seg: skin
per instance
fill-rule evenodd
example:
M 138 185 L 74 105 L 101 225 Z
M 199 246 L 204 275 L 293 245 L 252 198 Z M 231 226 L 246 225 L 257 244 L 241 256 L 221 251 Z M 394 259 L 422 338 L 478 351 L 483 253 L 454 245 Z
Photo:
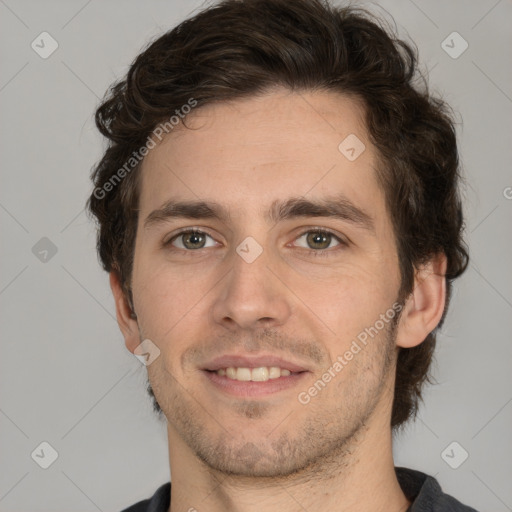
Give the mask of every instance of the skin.
M 143 161 L 139 219 L 132 278 L 134 319 L 115 273 L 110 276 L 120 326 L 128 349 L 133 353 L 142 340 L 149 339 L 160 349 L 160 356 L 147 367 L 151 387 L 167 419 L 172 488 L 170 511 L 307 511 L 334 510 L 346 512 L 406 511 L 409 504 L 396 479 L 392 454 L 391 414 L 397 347 L 412 347 L 421 343 L 440 321 L 445 303 L 445 256 L 439 255 L 417 271 L 415 288 L 407 299 L 395 329 L 390 321 L 308 404 L 301 404 L 296 395 L 312 386 L 362 331 L 374 323 L 396 303 L 401 283 L 393 229 L 377 179 L 378 156 L 366 133 L 363 108 L 355 99 L 331 92 L 294 93 L 276 88 L 258 97 L 203 107 L 187 115 L 186 124 L 195 130 L 176 128 Z M 228 353 L 275 354 L 303 365 L 310 371 L 298 386 L 263 397 L 233 397 L 213 387 L 200 368 L 212 358 Z M 272 202 L 301 196 L 312 201 L 332 196 L 341 192 L 373 219 L 374 231 L 346 220 L 327 217 L 302 217 L 273 222 L 264 217 Z M 232 215 L 224 220 L 173 218 L 144 227 L 145 218 L 171 198 L 182 201 L 217 201 Z M 355 134 L 367 147 L 352 163 L 337 148 L 348 134 Z M 247 236 L 254 238 L 264 251 L 250 264 L 235 251 Z M 192 249 L 188 238 L 173 238 L 181 228 L 195 228 L 207 234 L 204 248 Z M 323 227 L 346 242 L 342 245 L 334 237 L 319 245 L 310 245 L 306 234 Z M 323 257 L 312 253 L 324 248 Z

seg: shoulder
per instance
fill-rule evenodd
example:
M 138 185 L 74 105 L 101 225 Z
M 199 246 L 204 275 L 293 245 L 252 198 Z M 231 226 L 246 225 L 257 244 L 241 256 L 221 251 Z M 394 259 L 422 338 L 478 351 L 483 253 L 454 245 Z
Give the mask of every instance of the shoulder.
M 170 504 L 171 483 L 169 482 L 159 487 L 151 498 L 141 501 L 122 510 L 121 512 L 167 512 Z
M 443 492 L 437 480 L 433 477 L 419 471 L 401 467 L 397 467 L 395 470 L 399 483 L 404 493 L 412 503 L 407 512 L 477 512 L 475 509 L 463 504 L 453 497 Z

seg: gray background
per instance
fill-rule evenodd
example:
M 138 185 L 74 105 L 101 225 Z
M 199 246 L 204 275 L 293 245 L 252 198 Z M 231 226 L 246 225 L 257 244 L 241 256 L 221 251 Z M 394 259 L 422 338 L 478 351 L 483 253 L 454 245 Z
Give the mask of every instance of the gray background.
M 92 113 L 109 84 L 127 71 L 128 65 L 149 39 L 168 29 L 203 4 L 198 1 L 56 1 L 0 0 L 2 187 L 0 193 L 1 254 L 0 295 L 2 345 L 0 411 L 0 511 L 116 511 L 149 495 L 169 478 L 166 430 L 154 417 L 144 389 L 146 370 L 126 349 L 114 318 L 114 306 L 106 277 L 96 261 L 94 227 L 82 210 L 90 189 L 89 172 L 105 147 L 93 124 Z M 455 1 L 388 0 L 365 5 L 394 17 L 401 33 L 417 42 L 425 71 L 429 69 L 431 85 L 458 111 L 460 147 L 467 183 L 464 192 L 472 265 L 456 287 L 450 314 L 439 338 L 435 376 L 440 384 L 428 388 L 420 416 L 395 442 L 396 464 L 418 469 L 436 476 L 446 492 L 482 511 L 512 511 L 512 374 L 512 276 L 510 271 L 512 199 L 511 151 L 512 73 L 511 0 Z M 467 50 L 455 60 L 445 52 L 440 43 L 455 30 L 470 44 Z M 58 451 L 58 459 L 45 471 L 30 456 L 43 440 Z M 45 30 L 60 44 L 50 58 L 42 59 L 30 45 Z M 455 470 L 440 455 L 454 440 L 459 444 L 449 454 L 452 464 L 461 460 L 464 448 L 470 457 Z M 38 242 L 46 236 L 58 251 L 53 255 L 47 241 Z

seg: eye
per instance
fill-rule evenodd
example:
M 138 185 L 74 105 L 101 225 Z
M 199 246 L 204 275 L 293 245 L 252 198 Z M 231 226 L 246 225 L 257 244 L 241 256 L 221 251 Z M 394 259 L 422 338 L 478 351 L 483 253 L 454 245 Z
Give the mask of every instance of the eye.
M 319 255 L 335 247 L 348 245 L 342 239 L 326 229 L 309 229 L 294 240 L 297 246 L 307 249 L 311 252 Z M 187 251 L 192 251 L 210 247 L 214 247 L 217 243 L 211 236 L 204 232 L 196 229 L 190 229 L 182 231 L 163 243 L 163 245 Z
M 321 252 L 340 245 L 346 245 L 344 241 L 329 231 L 320 229 L 306 231 L 294 241 L 299 242 L 298 246 L 311 250 L 314 252 Z
M 176 235 L 163 244 L 166 246 L 170 245 L 177 248 L 185 250 L 193 250 L 202 249 L 208 247 L 213 247 L 216 243 L 210 235 L 198 230 L 187 230 Z M 207 238 L 212 241 L 208 243 Z

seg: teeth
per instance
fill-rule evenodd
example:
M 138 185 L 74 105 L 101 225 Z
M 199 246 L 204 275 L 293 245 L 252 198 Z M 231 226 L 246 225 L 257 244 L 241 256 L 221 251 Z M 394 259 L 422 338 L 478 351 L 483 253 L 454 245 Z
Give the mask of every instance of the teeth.
M 278 367 L 270 367 L 269 370 L 269 378 L 272 379 L 279 378 L 281 375 L 281 369 Z
M 237 367 L 239 368 L 231 367 L 223 369 L 216 370 L 217 375 L 226 377 L 234 380 L 245 381 L 254 381 L 263 382 L 281 377 L 285 377 L 291 374 L 289 370 L 276 367 L 261 367 L 257 368 Z
M 264 367 L 260 367 L 262 368 L 255 368 L 251 370 L 251 380 L 256 381 L 265 381 L 269 380 L 269 372 L 268 368 Z
M 243 381 L 250 381 L 252 376 L 252 374 L 251 369 L 247 368 L 237 368 L 236 371 L 236 380 Z

